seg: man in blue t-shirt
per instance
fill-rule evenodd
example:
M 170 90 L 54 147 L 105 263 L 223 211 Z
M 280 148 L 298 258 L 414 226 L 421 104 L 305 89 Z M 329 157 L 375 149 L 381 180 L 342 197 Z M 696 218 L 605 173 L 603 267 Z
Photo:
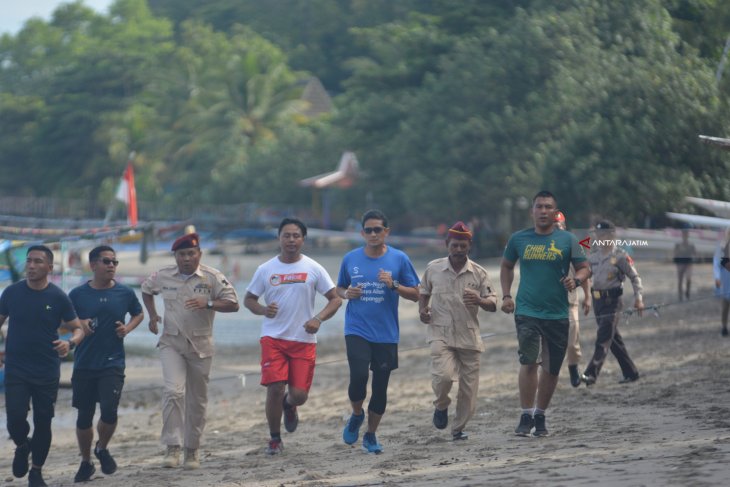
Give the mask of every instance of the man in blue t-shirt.
M 94 278 L 72 290 L 69 296 L 81 320 L 87 323 L 92 333 L 77 347 L 72 380 L 73 395 L 72 404 L 78 410 L 76 426 L 77 437 L 82 460 L 74 482 L 89 481 L 96 470 L 91 460 L 91 445 L 94 437 L 93 420 L 97 401 L 100 406 L 100 418 L 97 423 L 98 440 L 93 452 L 98 459 L 103 473 L 109 475 L 116 471 L 117 466 L 107 447 L 116 428 L 118 407 L 125 376 L 125 364 L 124 337 L 140 324 L 144 316 L 141 305 L 132 289 L 117 282 L 115 276 L 119 262 L 113 248 L 104 245 L 93 248 L 89 254 L 89 262 Z M 125 323 L 127 313 L 131 319 Z
M 528 436 L 534 427 L 534 436 L 546 436 L 548 432 L 546 426 L 545 413 L 557 384 L 558 376 L 567 348 L 569 329 L 568 308 L 568 293 L 574 291 L 592 274 L 584 253 L 574 234 L 553 227 L 558 204 L 553 194 L 547 191 L 540 191 L 533 199 L 532 213 L 534 227 L 514 233 L 510 238 L 505 248 L 501 265 L 500 280 L 503 295 L 502 312 L 515 313 L 520 369 L 518 380 L 522 414 L 515 433 L 520 436 Z M 520 261 L 520 281 L 517 295 L 516 306 L 510 294 L 515 272 L 514 267 Z M 576 270 L 573 278 L 568 276 L 571 262 Z M 538 365 L 543 366 L 538 375 Z
M 12 467 L 14 476 L 20 478 L 28 472 L 29 487 L 45 486 L 41 471 L 50 449 L 52 433 L 51 426 L 60 381 L 60 359 L 83 340 L 85 334 L 68 297 L 60 288 L 49 282 L 48 277 L 53 267 L 53 253 L 47 246 L 33 245 L 27 250 L 25 268 L 26 278 L 6 288 L 0 297 L 0 327 L 9 316 L 5 361 L 5 403 L 8 431 L 16 446 Z M 31 428 L 26 417 L 32 401 L 34 430 L 32 438 L 27 438 Z M 70 340 L 60 340 L 58 333 L 59 325 L 73 332 Z M 33 457 L 29 474 L 29 455 Z
M 367 431 L 363 438 L 363 448 L 370 453 L 382 453 L 382 447 L 377 441 L 375 433 L 386 407 L 388 383 L 391 371 L 398 367 L 397 346 L 399 339 L 398 306 L 400 296 L 412 301 L 418 301 L 418 276 L 406 254 L 384 244 L 390 231 L 386 216 L 378 210 L 370 210 L 363 215 L 361 233 L 367 244 L 346 254 L 341 265 L 337 283 L 337 292 L 340 297 L 348 300 L 345 319 L 345 338 L 350 374 L 348 393 L 353 412 L 343 432 L 344 443 L 353 444 L 357 440 L 365 415 L 362 407 L 367 394 L 368 366 L 373 373 L 371 398 L 368 407 L 368 422 Z

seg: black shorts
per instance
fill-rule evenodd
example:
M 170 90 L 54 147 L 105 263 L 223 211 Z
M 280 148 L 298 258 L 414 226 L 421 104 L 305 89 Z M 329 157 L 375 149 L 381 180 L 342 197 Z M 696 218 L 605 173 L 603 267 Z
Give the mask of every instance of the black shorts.
M 371 342 L 357 335 L 345 335 L 348 363 L 365 362 L 370 364 L 370 370 L 387 372 L 398 368 L 398 343 L 379 343 Z
M 558 376 L 567 350 L 569 327 L 569 319 L 548 320 L 522 315 L 515 315 L 515 321 L 519 348 L 518 352 L 520 364 L 527 365 L 538 363 L 539 356 L 544 369 L 554 376 Z
M 80 410 L 93 410 L 97 402 L 101 405 L 103 411 L 109 409 L 116 411 L 118 407 L 125 378 L 124 368 L 120 367 L 114 367 L 103 369 L 74 369 L 72 377 L 72 389 L 73 393 L 72 406 Z
M 38 414 L 48 417 L 53 417 L 55 413 L 55 405 L 57 398 L 59 386 L 59 378 L 44 379 L 36 378 L 23 378 L 9 374 L 5 374 L 5 408 L 9 418 L 18 417 L 26 417 L 31 403 L 32 402 L 34 414 Z

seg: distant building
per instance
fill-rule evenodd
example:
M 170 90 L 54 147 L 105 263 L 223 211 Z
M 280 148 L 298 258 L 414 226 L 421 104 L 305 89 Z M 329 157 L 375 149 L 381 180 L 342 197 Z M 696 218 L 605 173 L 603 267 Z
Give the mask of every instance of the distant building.
M 320 81 L 317 77 L 312 77 L 301 82 L 304 86 L 300 99 L 306 102 L 306 107 L 301 110 L 302 114 L 310 118 L 314 118 L 331 112 L 333 108 L 333 103 L 331 98 Z

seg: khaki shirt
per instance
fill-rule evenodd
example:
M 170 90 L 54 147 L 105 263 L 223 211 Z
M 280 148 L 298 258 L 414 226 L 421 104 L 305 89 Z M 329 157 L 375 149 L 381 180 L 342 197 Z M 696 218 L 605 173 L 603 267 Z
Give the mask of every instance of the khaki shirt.
M 463 303 L 463 293 L 465 288 L 477 290 L 482 298 L 491 298 L 496 302 L 496 295 L 487 274 L 484 268 L 469 259 L 464 267 L 457 274 L 450 264 L 448 256 L 429 262 L 420 284 L 419 289 L 420 294 L 430 296 L 431 322 L 428 326 L 429 330 L 429 343 L 436 340 L 444 341 L 448 347 L 484 351 L 484 346 L 480 335 L 479 324 L 477 317 L 479 306 L 468 306 Z
M 168 345 L 182 352 L 187 349 L 186 342 L 190 342 L 193 348 L 201 358 L 212 357 L 214 350 L 212 332 L 215 311 L 207 309 L 197 310 L 185 310 L 185 300 L 201 296 L 211 300 L 225 300 L 238 303 L 238 298 L 235 290 L 222 273 L 216 269 L 201 264 L 193 275 L 186 279 L 179 271 L 177 265 L 171 265 L 163 268 L 143 281 L 141 288 L 143 293 L 154 295 L 161 294 L 164 302 L 163 329 L 159 345 Z
M 637 299 L 641 297 L 643 289 L 641 280 L 633 260 L 626 251 L 620 248 L 614 247 L 610 252 L 604 253 L 600 250 L 595 250 L 588 255 L 588 260 L 591 266 L 592 274 L 592 284 L 594 289 L 602 291 L 617 288 L 621 288 L 624 280 L 628 275 L 633 287 L 634 294 Z

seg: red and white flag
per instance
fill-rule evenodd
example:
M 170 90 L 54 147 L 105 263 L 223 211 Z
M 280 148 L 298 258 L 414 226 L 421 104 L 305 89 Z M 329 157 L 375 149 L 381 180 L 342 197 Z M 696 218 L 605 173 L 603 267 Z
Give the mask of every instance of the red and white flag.
M 127 223 L 131 226 L 136 226 L 138 221 L 137 204 L 136 192 L 134 178 L 134 171 L 131 161 L 129 161 L 120 181 L 115 198 L 125 203 L 127 207 Z

